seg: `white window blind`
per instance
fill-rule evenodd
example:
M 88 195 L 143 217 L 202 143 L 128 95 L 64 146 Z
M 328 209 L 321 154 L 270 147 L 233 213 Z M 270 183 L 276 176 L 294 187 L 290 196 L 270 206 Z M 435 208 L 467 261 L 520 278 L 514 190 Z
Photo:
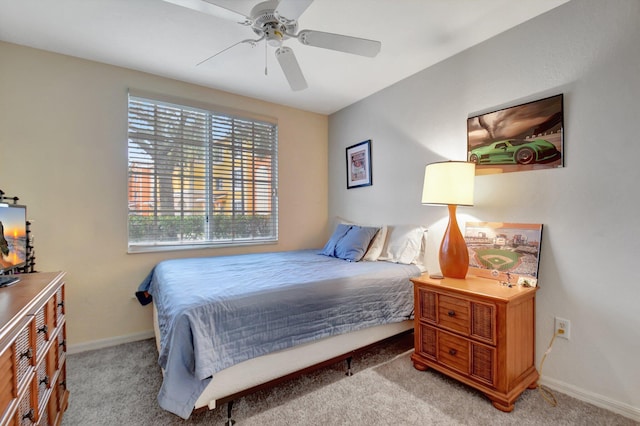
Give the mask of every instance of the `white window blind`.
M 272 242 L 277 241 L 277 124 L 130 95 L 128 106 L 128 227 L 129 252 L 167 248 Z

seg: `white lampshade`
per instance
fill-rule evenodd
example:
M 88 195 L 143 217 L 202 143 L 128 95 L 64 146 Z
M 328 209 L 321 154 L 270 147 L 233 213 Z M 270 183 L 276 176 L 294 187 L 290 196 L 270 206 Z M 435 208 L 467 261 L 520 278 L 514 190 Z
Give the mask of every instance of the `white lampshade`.
M 474 201 L 474 189 L 475 163 L 456 161 L 447 161 L 428 164 L 425 169 L 425 173 L 422 197 L 422 204 L 432 204 L 455 205 L 472 206 Z

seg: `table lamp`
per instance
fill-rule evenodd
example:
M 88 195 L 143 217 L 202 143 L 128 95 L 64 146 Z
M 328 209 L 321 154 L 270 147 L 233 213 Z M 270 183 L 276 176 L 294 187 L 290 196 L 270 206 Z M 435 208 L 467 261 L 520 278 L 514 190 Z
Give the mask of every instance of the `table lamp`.
M 475 163 L 456 161 L 447 161 L 428 164 L 425 169 L 425 174 L 422 197 L 422 204 L 448 205 L 449 221 L 439 250 L 439 261 L 441 272 L 444 277 L 464 279 L 468 270 L 469 262 L 468 250 L 463 236 L 459 228 L 456 218 L 456 209 L 458 205 L 473 206 Z

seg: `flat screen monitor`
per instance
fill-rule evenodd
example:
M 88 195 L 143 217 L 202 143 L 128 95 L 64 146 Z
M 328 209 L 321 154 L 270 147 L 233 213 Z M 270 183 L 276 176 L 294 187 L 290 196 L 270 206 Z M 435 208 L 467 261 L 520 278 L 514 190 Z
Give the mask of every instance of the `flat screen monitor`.
M 26 220 L 26 207 L 21 205 L 4 204 L 0 203 L 0 272 L 10 271 L 16 268 L 25 266 L 27 261 L 27 243 Z

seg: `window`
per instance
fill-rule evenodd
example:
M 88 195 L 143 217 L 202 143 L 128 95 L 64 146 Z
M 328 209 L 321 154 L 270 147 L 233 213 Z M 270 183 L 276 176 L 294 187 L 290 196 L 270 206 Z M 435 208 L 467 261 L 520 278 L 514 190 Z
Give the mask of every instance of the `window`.
M 235 244 L 277 242 L 277 125 L 271 122 L 221 113 L 199 108 L 130 95 L 128 106 L 128 240 L 129 252 Z

